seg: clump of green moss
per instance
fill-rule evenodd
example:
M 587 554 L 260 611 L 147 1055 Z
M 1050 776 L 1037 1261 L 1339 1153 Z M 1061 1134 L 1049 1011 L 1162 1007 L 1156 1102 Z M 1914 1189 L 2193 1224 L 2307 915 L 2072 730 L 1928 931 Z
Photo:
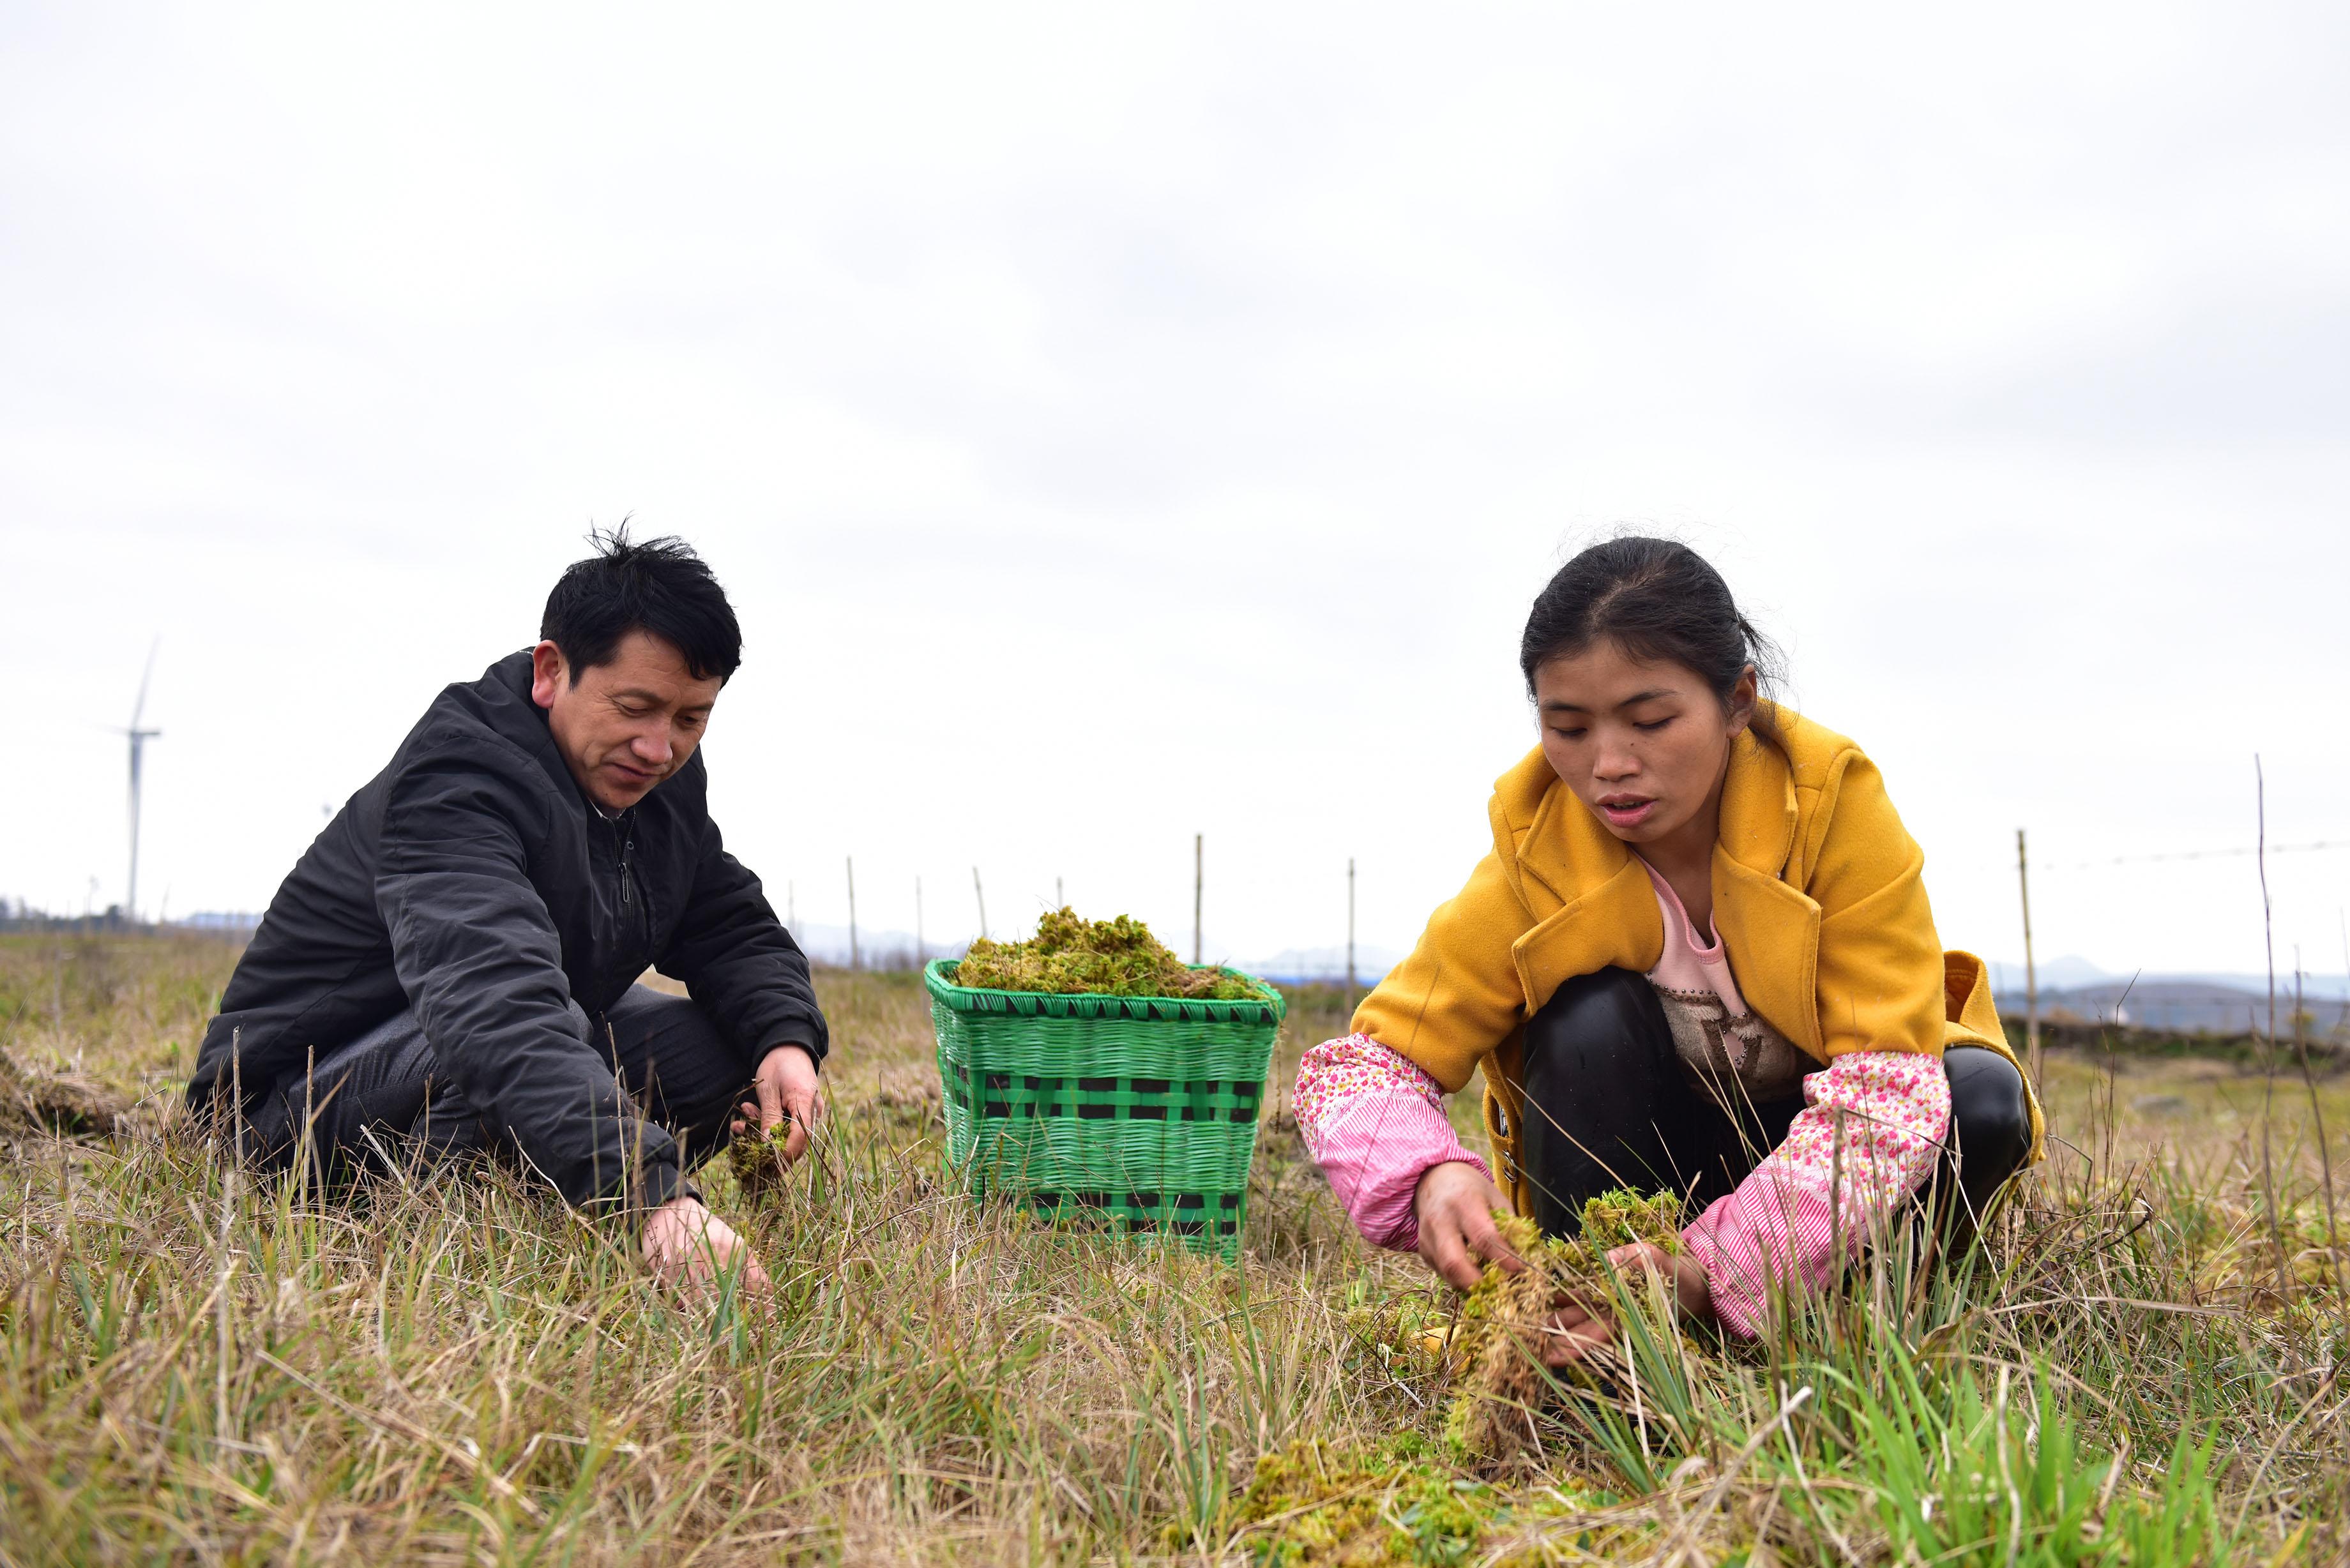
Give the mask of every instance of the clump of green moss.
M 973 942 L 955 971 L 954 983 L 970 988 L 1013 992 L 1180 998 L 1190 1000 L 1266 1000 L 1261 984 L 1225 969 L 1187 967 L 1139 920 L 1124 914 L 1107 921 L 1087 921 L 1066 906 L 1041 918 L 1035 937 L 1020 942 L 1000 942 L 983 938 Z
M 1484 1542 L 1496 1532 L 1567 1510 L 1569 1500 L 1548 1487 L 1516 1498 L 1446 1463 L 1431 1442 L 1408 1432 L 1364 1448 L 1303 1440 L 1260 1458 L 1233 1519 L 1249 1561 L 1271 1568 L 1311 1568 L 1323 1564 L 1450 1565 L 1474 1562 Z
M 1581 1237 L 1571 1241 L 1543 1236 L 1530 1218 L 1497 1210 L 1495 1220 L 1507 1244 L 1526 1268 L 1514 1273 L 1490 1263 L 1463 1304 L 1452 1349 L 1454 1365 L 1463 1369 L 1461 1385 L 1449 1413 L 1446 1433 L 1456 1451 L 1476 1460 L 1502 1460 L 1531 1446 L 1531 1416 L 1552 1387 L 1542 1360 L 1544 1329 L 1553 1313 L 1570 1297 L 1604 1297 L 1607 1285 L 1606 1251 L 1629 1242 L 1645 1241 L 1679 1253 L 1680 1204 L 1673 1193 L 1661 1191 L 1646 1197 L 1617 1188 L 1586 1202 Z
M 781 1121 L 768 1130 L 749 1129 L 734 1138 L 728 1147 L 729 1163 L 746 1201 L 757 1202 L 784 1189 L 788 1164 L 784 1152 L 794 1125 L 792 1114 L 786 1109 Z
M 1659 1191 L 1644 1197 L 1628 1189 L 1614 1189 L 1588 1199 L 1584 1207 L 1581 1242 L 1586 1249 L 1600 1253 L 1631 1242 L 1651 1242 L 1678 1256 L 1684 1249 L 1680 1231 L 1682 1207 L 1679 1197 L 1670 1191 Z

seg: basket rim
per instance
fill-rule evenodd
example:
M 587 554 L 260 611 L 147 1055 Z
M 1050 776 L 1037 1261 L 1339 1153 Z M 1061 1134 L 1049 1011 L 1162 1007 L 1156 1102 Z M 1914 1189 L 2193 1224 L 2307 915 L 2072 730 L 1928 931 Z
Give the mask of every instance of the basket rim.
M 924 964 L 923 977 L 926 989 L 935 1000 L 957 1012 L 1005 1012 L 1070 1016 L 1073 1007 L 1083 1008 L 1076 1016 L 1121 1017 L 1148 1021 L 1170 1019 L 1171 1008 L 1182 1010 L 1177 1016 L 1203 1022 L 1277 1023 L 1285 1017 L 1286 1002 L 1279 990 L 1265 980 L 1229 965 L 1186 965 L 1192 970 L 1211 970 L 1237 976 L 1262 989 L 1263 997 L 1224 1000 L 1169 997 L 1003 991 L 958 985 L 951 977 L 960 959 L 938 959 Z

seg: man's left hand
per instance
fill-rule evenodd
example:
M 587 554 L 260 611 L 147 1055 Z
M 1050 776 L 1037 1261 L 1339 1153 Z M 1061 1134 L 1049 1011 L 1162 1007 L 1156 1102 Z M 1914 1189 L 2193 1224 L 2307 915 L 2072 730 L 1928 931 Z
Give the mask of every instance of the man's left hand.
M 753 1129 L 764 1133 L 789 1116 L 791 1127 L 782 1152 L 786 1164 L 796 1160 L 806 1149 L 810 1131 L 822 1121 L 823 1110 L 816 1064 L 806 1047 L 786 1044 L 769 1052 L 762 1060 L 754 1075 L 755 1101 L 743 1101 L 732 1129 L 738 1137 Z
M 1641 1275 L 1652 1273 L 1663 1276 L 1682 1315 L 1704 1322 L 1713 1317 L 1710 1283 L 1701 1264 L 1688 1255 L 1670 1252 L 1654 1243 L 1636 1242 L 1611 1249 L 1606 1257 L 1628 1286 L 1638 1289 Z M 1612 1319 L 1599 1303 L 1573 1300 L 1554 1314 L 1544 1339 L 1544 1360 L 1554 1368 L 1562 1368 L 1612 1341 L 1616 1331 Z

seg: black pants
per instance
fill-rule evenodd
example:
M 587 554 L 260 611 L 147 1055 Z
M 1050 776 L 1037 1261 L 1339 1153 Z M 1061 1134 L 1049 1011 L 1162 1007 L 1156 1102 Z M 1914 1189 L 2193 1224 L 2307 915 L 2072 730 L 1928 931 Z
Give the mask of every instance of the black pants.
M 1670 1189 L 1689 1194 L 1690 1214 L 1735 1188 L 1780 1141 L 1804 1104 L 1801 1097 L 1728 1106 L 1684 1079 L 1660 1000 L 1645 977 L 1619 968 L 1570 980 L 1529 1022 L 1524 1035 L 1523 1158 L 1536 1222 L 1549 1235 L 1575 1235 L 1585 1200 L 1612 1188 Z M 2000 1054 L 1982 1047 L 1953 1046 L 1942 1057 L 1953 1096 L 1951 1127 L 1929 1201 L 1961 1235 L 2029 1154 L 2030 1113 L 2020 1073 Z
M 291 1163 L 308 1119 L 314 1173 L 322 1182 L 346 1178 L 355 1169 L 423 1159 L 436 1165 L 494 1149 L 478 1113 L 443 1072 L 412 1012 L 404 1012 L 316 1061 L 307 1074 L 265 1098 L 249 1120 L 247 1147 L 271 1164 Z M 641 1113 L 677 1138 L 686 1173 L 725 1146 L 734 1108 L 747 1097 L 754 1066 L 691 1001 L 637 985 L 598 1020 L 574 1008 Z

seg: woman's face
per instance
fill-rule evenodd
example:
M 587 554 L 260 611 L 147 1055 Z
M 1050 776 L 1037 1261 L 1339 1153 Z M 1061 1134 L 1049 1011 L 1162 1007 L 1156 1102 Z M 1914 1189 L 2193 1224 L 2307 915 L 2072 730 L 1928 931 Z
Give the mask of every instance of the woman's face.
M 1560 779 L 1618 838 L 1634 845 L 1657 844 L 1697 825 L 1710 841 L 1731 742 L 1751 723 L 1757 695 L 1752 668 L 1741 674 L 1728 710 L 1697 672 L 1677 663 L 1635 660 L 1614 640 L 1602 639 L 1575 655 L 1556 657 L 1536 667 L 1534 691 L 1544 754 Z

